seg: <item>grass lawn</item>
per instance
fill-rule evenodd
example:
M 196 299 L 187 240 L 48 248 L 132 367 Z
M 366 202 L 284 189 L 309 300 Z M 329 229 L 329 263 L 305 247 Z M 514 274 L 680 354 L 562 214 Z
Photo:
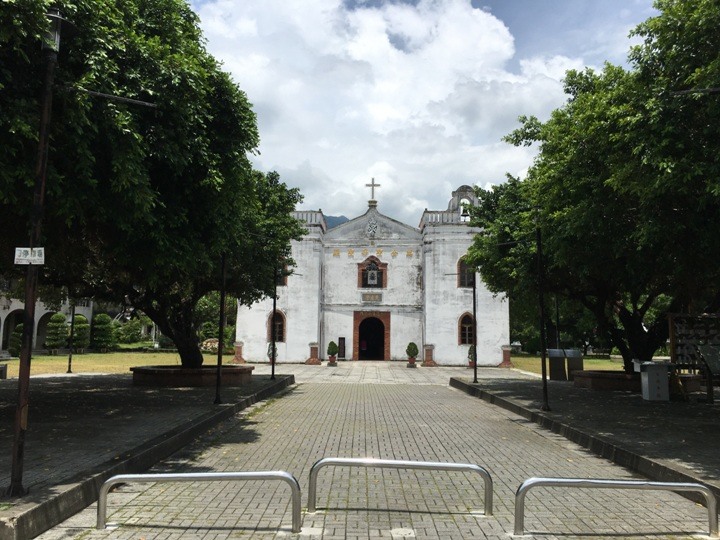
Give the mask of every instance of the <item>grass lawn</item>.
M 102 354 L 98 353 L 72 354 L 72 373 L 130 373 L 129 368 L 134 366 L 151 365 L 180 365 L 180 358 L 178 354 L 173 352 L 125 352 L 120 351 Z M 31 375 L 50 374 L 66 374 L 68 365 L 68 354 L 54 356 L 42 355 L 31 357 Z M 18 373 L 19 359 L 8 360 L 8 378 L 17 377 Z M 204 354 L 204 365 L 216 365 L 217 355 L 213 354 Z
M 589 370 L 623 370 L 623 365 L 622 359 L 606 359 L 584 358 L 584 369 Z M 541 374 L 541 358 L 538 356 L 517 356 L 513 355 L 511 360 L 515 368 L 534 373 Z M 546 366 L 550 365 L 546 363 Z

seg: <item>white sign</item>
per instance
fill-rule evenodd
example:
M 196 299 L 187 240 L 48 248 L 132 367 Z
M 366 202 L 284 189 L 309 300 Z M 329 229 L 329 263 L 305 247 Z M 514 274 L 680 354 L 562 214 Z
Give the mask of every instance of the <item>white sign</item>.
M 15 248 L 15 265 L 44 265 L 44 247 L 33 248 L 25 247 Z

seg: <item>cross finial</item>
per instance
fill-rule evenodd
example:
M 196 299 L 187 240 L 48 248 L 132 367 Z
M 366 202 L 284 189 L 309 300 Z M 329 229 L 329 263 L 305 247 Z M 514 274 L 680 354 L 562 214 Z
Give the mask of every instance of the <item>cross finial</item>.
M 374 178 L 372 178 L 370 184 L 366 184 L 366 187 L 370 187 L 371 189 L 371 200 L 375 200 L 375 197 L 374 192 L 376 187 L 380 187 L 380 184 L 376 184 Z

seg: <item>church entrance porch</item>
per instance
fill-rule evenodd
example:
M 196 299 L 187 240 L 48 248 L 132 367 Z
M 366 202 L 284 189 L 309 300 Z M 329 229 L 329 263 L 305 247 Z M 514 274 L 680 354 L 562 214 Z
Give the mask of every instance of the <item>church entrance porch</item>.
M 353 355 L 353 360 L 390 360 L 390 313 L 384 312 L 354 312 Z

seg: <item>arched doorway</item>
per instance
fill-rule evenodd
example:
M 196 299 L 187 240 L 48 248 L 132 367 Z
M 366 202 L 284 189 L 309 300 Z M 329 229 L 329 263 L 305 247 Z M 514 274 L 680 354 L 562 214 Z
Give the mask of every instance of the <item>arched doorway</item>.
M 34 347 L 40 349 L 45 348 L 45 343 L 47 335 L 47 326 L 50 319 L 56 312 L 47 312 L 40 318 L 37 324 L 35 340 Z
M 368 317 L 361 322 L 358 329 L 359 343 L 359 347 L 358 356 L 359 360 L 385 360 L 385 326 L 381 320 L 375 317 Z
M 23 322 L 23 310 L 16 310 L 9 313 L 5 319 L 3 327 L 2 343 L 0 349 L 7 350 L 8 348 L 10 334 L 11 334 L 17 325 Z

